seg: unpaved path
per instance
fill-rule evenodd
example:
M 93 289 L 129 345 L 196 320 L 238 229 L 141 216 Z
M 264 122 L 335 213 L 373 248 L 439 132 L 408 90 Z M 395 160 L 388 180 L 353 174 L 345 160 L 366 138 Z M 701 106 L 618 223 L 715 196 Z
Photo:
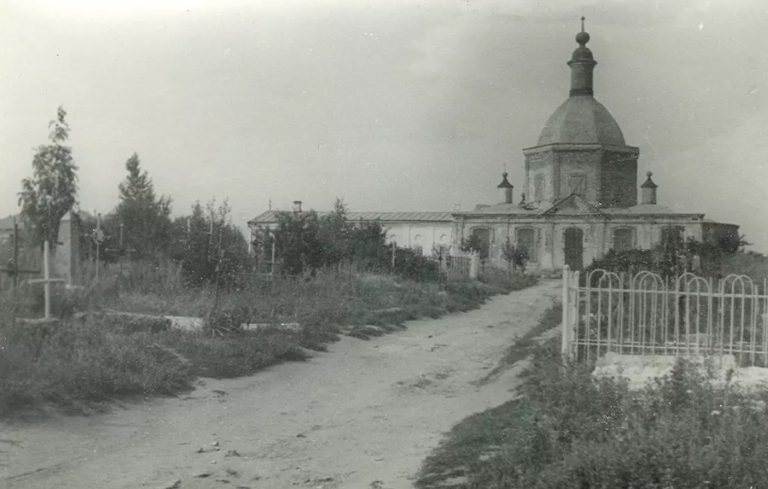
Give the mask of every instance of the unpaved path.
M 177 398 L 157 399 L 117 409 L 112 413 L 87 417 L 56 417 L 29 424 L 0 424 L 0 488 L 102 489 L 165 488 L 306 488 L 395 489 L 412 487 L 413 475 L 444 433 L 466 416 L 507 401 L 517 380 L 514 368 L 486 383 L 477 384 L 497 363 L 512 340 L 532 328 L 560 290 L 553 281 L 493 299 L 478 310 L 437 319 L 408 322 L 406 330 L 367 341 L 345 337 L 308 361 L 282 364 L 249 377 L 225 380 L 205 379 L 195 391 Z

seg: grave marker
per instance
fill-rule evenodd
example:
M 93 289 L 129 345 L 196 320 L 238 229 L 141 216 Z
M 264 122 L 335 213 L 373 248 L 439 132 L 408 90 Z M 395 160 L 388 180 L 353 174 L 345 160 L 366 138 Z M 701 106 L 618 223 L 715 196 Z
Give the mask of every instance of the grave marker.
M 51 318 L 50 311 L 51 283 L 65 282 L 65 280 L 60 278 L 50 278 L 49 253 L 49 242 L 44 240 L 43 255 L 43 271 L 44 275 L 42 279 L 32 279 L 28 281 L 30 284 L 41 283 L 44 285 L 44 320 L 50 320 Z

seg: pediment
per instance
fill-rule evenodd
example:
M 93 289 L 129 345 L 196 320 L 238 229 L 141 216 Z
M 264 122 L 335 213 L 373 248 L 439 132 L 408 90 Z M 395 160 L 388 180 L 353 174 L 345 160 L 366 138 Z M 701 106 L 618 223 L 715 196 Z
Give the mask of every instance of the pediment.
M 604 213 L 600 209 L 589 202 L 582 196 L 579 194 L 574 193 L 556 202 L 541 214 L 544 215 L 603 215 Z

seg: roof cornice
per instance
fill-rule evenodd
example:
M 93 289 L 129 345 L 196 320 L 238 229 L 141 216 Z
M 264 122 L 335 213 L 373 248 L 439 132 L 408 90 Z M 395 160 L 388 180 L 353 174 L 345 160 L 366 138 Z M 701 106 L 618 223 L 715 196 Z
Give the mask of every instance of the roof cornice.
M 550 143 L 552 144 L 541 145 L 523 148 L 524 155 L 532 154 L 547 151 L 597 151 L 602 150 L 632 154 L 639 154 L 639 147 L 629 146 L 607 145 L 595 143 Z

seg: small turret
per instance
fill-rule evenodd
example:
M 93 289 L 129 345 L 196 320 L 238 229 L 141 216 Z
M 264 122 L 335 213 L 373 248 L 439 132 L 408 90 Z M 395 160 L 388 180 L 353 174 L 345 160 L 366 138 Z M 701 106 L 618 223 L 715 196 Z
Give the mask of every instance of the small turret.
M 502 174 L 503 178 L 501 183 L 497 186 L 500 190 L 502 197 L 502 203 L 511 204 L 513 201 L 513 186 L 507 179 L 509 173 L 505 172 Z
M 658 185 L 653 182 L 652 177 L 652 172 L 648 171 L 647 174 L 647 178 L 644 183 L 640 186 L 641 190 L 641 200 L 640 204 L 645 205 L 655 205 L 657 202 L 657 189 Z

